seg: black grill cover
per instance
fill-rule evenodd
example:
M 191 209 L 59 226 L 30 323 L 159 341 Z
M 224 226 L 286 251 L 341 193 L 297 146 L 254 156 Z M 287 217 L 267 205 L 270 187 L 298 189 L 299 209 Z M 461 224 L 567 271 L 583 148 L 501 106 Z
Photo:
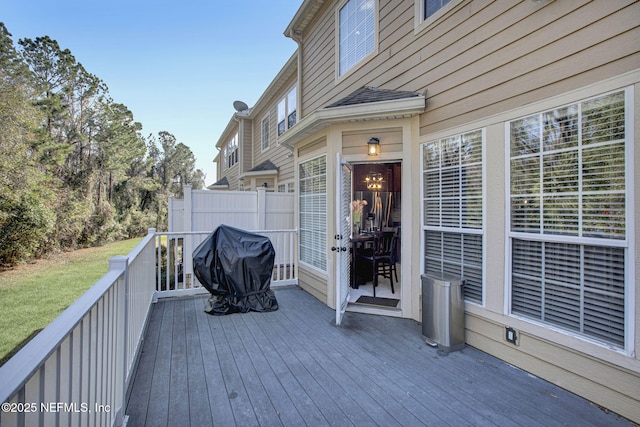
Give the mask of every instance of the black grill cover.
M 209 306 L 205 311 L 211 314 L 228 314 L 240 312 L 244 313 L 251 310 L 261 312 L 278 310 L 278 303 L 270 286 L 275 256 L 275 251 L 268 237 L 263 236 L 225 225 L 221 225 L 196 248 L 193 254 L 193 264 L 195 276 L 212 295 L 209 301 Z

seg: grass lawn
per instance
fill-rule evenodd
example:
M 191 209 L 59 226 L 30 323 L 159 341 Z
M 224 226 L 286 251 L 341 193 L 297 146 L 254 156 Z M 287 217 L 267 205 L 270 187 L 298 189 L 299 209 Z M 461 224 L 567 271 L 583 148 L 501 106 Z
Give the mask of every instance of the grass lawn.
M 117 255 L 126 255 L 142 240 L 138 238 L 109 244 L 101 247 L 84 249 L 55 255 L 47 259 L 20 266 L 12 270 L 0 272 L 0 365 L 61 313 L 108 271 L 108 259 Z

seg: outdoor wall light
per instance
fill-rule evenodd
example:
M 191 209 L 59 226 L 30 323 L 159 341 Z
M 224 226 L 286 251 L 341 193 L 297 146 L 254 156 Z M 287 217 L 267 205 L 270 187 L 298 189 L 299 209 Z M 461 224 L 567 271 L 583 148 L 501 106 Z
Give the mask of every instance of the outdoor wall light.
M 371 156 L 376 156 L 379 154 L 380 150 L 380 142 L 379 138 L 373 137 L 368 141 L 368 155 Z

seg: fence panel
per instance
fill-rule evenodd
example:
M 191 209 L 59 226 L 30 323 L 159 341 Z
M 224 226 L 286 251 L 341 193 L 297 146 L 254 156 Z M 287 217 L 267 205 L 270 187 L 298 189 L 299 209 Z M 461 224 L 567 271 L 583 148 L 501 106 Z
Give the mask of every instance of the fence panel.
M 211 231 L 223 224 L 247 230 L 271 230 L 290 229 L 294 228 L 294 193 L 281 193 L 267 192 L 262 188 L 255 191 L 228 191 L 192 190 L 188 185 L 184 187 L 185 199 L 176 199 L 170 198 L 169 207 L 169 232 L 190 232 Z
M 265 215 L 265 228 L 269 230 L 273 230 L 290 229 L 294 228 L 294 197 L 293 193 L 282 193 L 266 192 Z

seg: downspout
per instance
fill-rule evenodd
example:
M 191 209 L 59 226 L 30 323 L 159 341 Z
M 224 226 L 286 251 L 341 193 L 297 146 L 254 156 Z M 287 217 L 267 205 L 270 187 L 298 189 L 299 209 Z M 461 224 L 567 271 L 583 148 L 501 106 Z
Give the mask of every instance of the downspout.
M 298 47 L 297 52 L 297 89 L 296 93 L 297 97 L 296 103 L 297 101 L 298 116 L 297 120 L 298 122 L 303 118 L 302 101 L 302 85 L 303 81 L 302 76 L 302 61 L 303 41 L 301 32 L 292 29 L 289 33 L 288 36 L 297 43 Z

